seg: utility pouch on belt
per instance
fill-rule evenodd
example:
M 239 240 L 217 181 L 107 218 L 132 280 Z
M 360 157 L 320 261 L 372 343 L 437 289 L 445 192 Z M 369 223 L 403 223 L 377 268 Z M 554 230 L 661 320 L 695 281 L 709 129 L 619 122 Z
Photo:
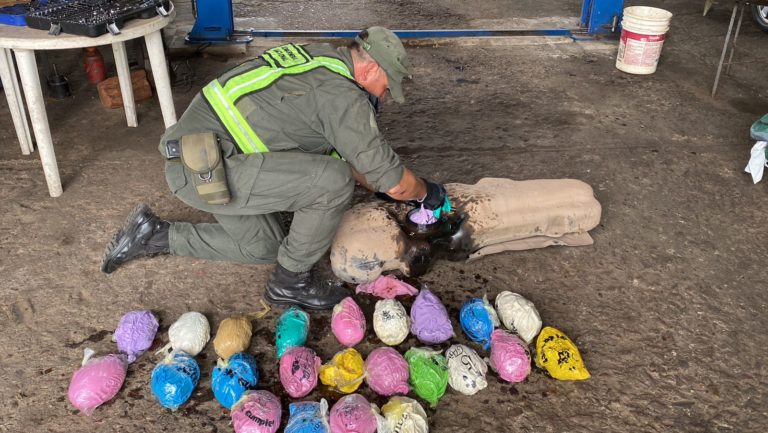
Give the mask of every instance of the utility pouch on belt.
M 193 173 L 193 183 L 199 197 L 208 204 L 223 205 L 230 201 L 230 193 L 227 183 L 225 168 L 222 160 L 221 149 L 215 134 L 210 132 L 188 135 L 181 138 L 181 158 L 183 165 Z

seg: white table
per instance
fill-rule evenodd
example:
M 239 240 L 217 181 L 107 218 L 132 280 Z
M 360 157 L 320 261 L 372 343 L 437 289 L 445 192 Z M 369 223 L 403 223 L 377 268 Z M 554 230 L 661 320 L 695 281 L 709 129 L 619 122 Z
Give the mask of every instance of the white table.
M 138 125 L 126 49 L 124 42 L 144 36 L 164 122 L 166 128 L 176 123 L 177 119 L 173 102 L 167 64 L 160 30 L 171 22 L 175 14 L 172 6 L 169 16 L 129 20 L 117 35 L 107 34 L 95 38 L 63 34 L 52 36 L 45 31 L 23 27 L 0 25 L 0 76 L 7 98 L 10 112 L 23 154 L 27 155 L 34 151 L 21 92 L 22 87 L 27 105 L 49 192 L 52 197 L 59 197 L 63 192 L 45 107 L 34 51 L 78 48 L 108 45 L 112 45 L 128 126 L 133 128 Z M 21 79 L 21 87 L 18 82 L 12 52 L 15 56 Z

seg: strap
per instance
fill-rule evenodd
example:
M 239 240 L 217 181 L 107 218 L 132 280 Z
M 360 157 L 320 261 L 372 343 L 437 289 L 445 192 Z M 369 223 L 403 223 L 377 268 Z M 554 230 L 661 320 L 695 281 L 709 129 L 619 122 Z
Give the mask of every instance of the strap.
M 270 151 L 249 125 L 240 112 L 230 100 L 226 98 L 225 93 L 218 80 L 214 79 L 213 81 L 203 88 L 203 93 L 225 128 L 230 134 L 243 153 L 266 152 Z

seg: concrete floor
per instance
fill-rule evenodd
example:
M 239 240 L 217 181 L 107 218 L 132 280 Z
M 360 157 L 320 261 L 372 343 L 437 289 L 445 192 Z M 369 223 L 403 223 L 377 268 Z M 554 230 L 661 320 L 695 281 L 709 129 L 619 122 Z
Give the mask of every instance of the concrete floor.
M 404 161 L 419 174 L 443 182 L 473 183 L 482 177 L 537 178 L 578 178 L 592 185 L 603 208 L 603 223 L 592 232 L 596 245 L 498 254 L 473 263 L 439 263 L 421 281 L 441 295 L 455 321 L 460 304 L 471 296 L 516 290 L 535 302 L 546 324 L 562 329 L 579 345 L 593 379 L 578 383 L 556 382 L 537 369 L 525 382 L 512 387 L 491 377 L 489 388 L 471 399 L 449 391 L 429 416 L 433 432 L 483 431 L 748 432 L 764 430 L 768 379 L 763 351 L 768 343 L 764 227 L 768 224 L 765 183 L 754 185 L 744 170 L 752 143 L 748 126 L 768 110 L 766 35 L 745 20 L 731 76 L 724 79 L 716 99 L 709 94 L 731 10 L 724 2 L 702 18 L 703 2 L 653 0 L 643 4 L 665 7 L 676 15 L 656 74 L 634 77 L 615 70 L 616 41 L 574 42 L 569 39 L 465 40 L 421 43 L 409 46 L 416 78 L 405 86 L 408 104 L 385 104 L 379 124 Z M 63 101 L 48 100 L 47 109 L 65 192 L 60 198 L 49 198 L 37 153 L 22 157 L 4 101 L 0 105 L 0 289 L 0 432 L 227 432 L 229 417 L 210 394 L 210 372 L 216 360 L 211 344 L 198 358 L 204 375 L 191 401 L 175 413 L 160 408 L 149 391 L 149 375 L 157 359 L 147 354 L 131 366 L 123 391 L 89 418 L 77 414 L 66 399 L 66 388 L 86 346 L 105 354 L 116 349 L 108 338 L 124 311 L 152 308 L 162 320 L 158 344 L 165 344 L 167 327 L 185 310 L 205 312 L 214 329 L 229 314 L 255 312 L 271 265 L 253 266 L 171 257 L 133 262 L 108 277 L 98 271 L 102 249 L 135 203 L 146 202 L 170 220 L 209 221 L 209 217 L 186 207 L 168 192 L 156 146 L 164 127 L 156 99 L 139 105 L 139 128 L 127 128 L 122 111 L 102 109 L 95 89 L 86 83 L 77 51 L 56 53 L 51 59 L 70 77 L 74 97 Z M 580 4 L 574 1 L 454 1 L 349 2 L 319 1 L 236 2 L 238 27 L 352 29 L 379 23 L 394 28 L 468 28 L 566 25 L 577 22 Z M 171 63 L 180 77 L 193 70 L 194 78 L 173 90 L 179 115 L 202 85 L 239 61 L 202 50 L 186 58 L 175 52 Z M 264 388 L 279 391 L 274 358 L 274 322 L 281 311 L 255 322 L 251 350 L 260 362 Z M 326 362 L 340 347 L 329 331 L 327 315 L 313 315 L 310 344 Z M 170 43 L 192 23 L 188 5 L 179 4 L 179 20 L 166 36 Z M 373 337 L 358 347 L 364 355 L 377 346 Z M 376 403 L 383 403 L 366 388 L 361 392 Z M 307 398 L 330 396 L 321 388 Z M 399 349 L 418 344 L 412 336 Z M 371 199 L 361 191 L 355 200 Z

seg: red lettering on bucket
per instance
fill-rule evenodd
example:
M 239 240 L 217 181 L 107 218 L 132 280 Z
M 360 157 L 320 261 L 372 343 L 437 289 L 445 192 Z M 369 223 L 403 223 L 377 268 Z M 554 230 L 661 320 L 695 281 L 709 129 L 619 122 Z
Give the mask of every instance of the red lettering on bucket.
M 644 68 L 655 68 L 658 62 L 666 34 L 654 35 L 641 34 L 622 29 L 618 56 L 617 60 L 628 66 L 636 66 Z
M 656 35 L 651 35 L 636 33 L 622 28 L 621 39 L 625 44 L 627 39 L 632 39 L 637 41 L 646 42 L 663 42 L 666 38 L 666 34 Z

